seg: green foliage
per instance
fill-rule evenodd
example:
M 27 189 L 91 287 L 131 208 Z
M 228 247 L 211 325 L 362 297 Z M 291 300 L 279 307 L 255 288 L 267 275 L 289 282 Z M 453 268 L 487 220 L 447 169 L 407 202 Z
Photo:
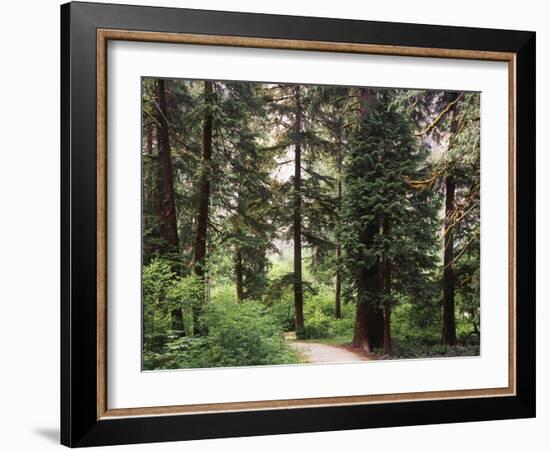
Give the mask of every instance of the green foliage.
M 439 344 L 441 340 L 441 312 L 438 300 L 436 298 L 431 301 L 424 299 L 408 302 L 403 302 L 395 308 L 392 314 L 392 331 L 393 337 L 396 342 L 406 343 L 416 346 L 430 346 Z
M 166 304 L 166 295 L 167 291 L 175 280 L 175 275 L 171 270 L 169 264 L 159 259 L 155 259 L 148 265 L 143 268 L 142 279 L 142 285 L 144 324 L 145 348 L 151 348 L 159 339 L 153 336 L 161 336 L 168 333 L 170 328 L 170 318 L 169 309 Z
M 423 358 L 446 357 L 453 357 L 476 356 L 480 356 L 480 348 L 479 344 L 465 345 L 459 345 L 451 347 L 438 344 L 425 346 L 414 343 L 397 341 L 394 344 L 394 352 L 390 355 L 379 355 L 385 359 L 412 359 Z
M 144 346 L 145 350 L 159 350 L 171 336 L 184 334 L 190 336 L 200 331 L 197 325 L 201 315 L 205 299 L 204 284 L 197 276 L 193 275 L 182 277 L 177 276 L 166 261 L 155 258 L 151 263 L 143 268 L 142 280 L 143 292 L 143 324 Z M 181 311 L 183 319 L 183 330 L 176 331 L 172 329 L 172 314 L 177 310 Z
M 186 335 L 191 336 L 198 332 L 196 325 L 201 316 L 205 298 L 205 287 L 203 281 L 194 274 L 187 277 L 176 278 L 169 286 L 166 293 L 166 297 L 167 305 L 171 311 L 178 309 L 182 310 L 182 314 L 184 322 L 184 330 Z
M 147 369 L 233 366 L 293 363 L 299 360 L 282 335 L 295 329 L 293 241 L 294 216 L 301 215 L 302 287 L 304 302 L 305 338 L 334 343 L 350 343 L 353 334 L 357 301 L 367 301 L 376 307 L 392 310 L 391 324 L 396 357 L 457 356 L 479 352 L 480 318 L 480 229 L 479 225 L 480 155 L 479 94 L 449 92 L 214 81 L 212 94 L 206 98 L 203 80 L 165 80 L 167 118 L 177 226 L 177 247 L 162 239 L 161 199 L 159 193 L 159 117 L 156 79 L 144 78 L 142 111 L 143 247 L 143 366 Z M 444 179 L 450 175 L 456 182 L 453 234 L 456 325 L 460 346 L 455 349 L 441 348 L 442 236 Z M 192 274 L 198 198 L 197 180 L 204 177 L 209 184 L 204 280 Z M 206 164 L 201 158 L 206 111 L 212 115 L 212 157 Z M 336 274 L 340 275 L 342 319 L 334 319 Z M 296 170 L 295 151 L 299 143 L 302 164 Z M 181 311 L 183 327 L 172 319 Z M 300 187 L 295 181 L 295 173 L 301 173 Z M 429 125 L 443 111 L 439 121 Z
M 287 346 L 281 329 L 264 305 L 252 301 L 239 304 L 234 301 L 220 300 L 206 306 L 202 320 L 202 326 L 208 330 L 208 334 L 200 337 L 180 337 L 171 339 L 164 347 L 164 351 L 156 354 L 149 352 L 144 360 L 144 368 L 179 368 L 222 367 L 291 364 L 299 362 L 298 354 Z
M 270 314 L 281 328 L 285 332 L 294 330 L 295 322 L 295 318 L 294 299 L 292 294 L 289 290 L 270 305 Z
M 322 287 L 317 294 L 313 295 L 307 296 L 304 306 L 304 314 L 307 319 L 305 323 L 305 334 L 307 339 L 314 339 L 331 338 L 345 336 L 351 340 L 354 324 L 354 305 L 349 303 L 342 304 L 342 318 L 337 320 L 334 316 L 334 291 L 326 287 Z
M 415 189 L 410 186 L 409 180 L 423 178 L 430 172 L 426 152 L 413 138 L 410 120 L 392 106 L 390 93 L 384 92 L 373 94 L 363 118 L 352 137 L 349 152 L 345 160 L 344 182 L 346 187 L 342 206 L 340 234 L 345 253 L 345 272 L 348 282 L 354 289 L 359 301 L 368 301 L 377 308 L 384 304 L 393 306 L 399 298 L 405 295 L 414 296 L 429 289 L 431 281 L 429 273 L 435 266 L 435 257 L 437 249 L 438 203 L 429 189 Z M 366 287 L 360 290 L 357 281 L 358 267 L 364 271 L 378 273 L 375 279 L 385 281 L 366 283 Z

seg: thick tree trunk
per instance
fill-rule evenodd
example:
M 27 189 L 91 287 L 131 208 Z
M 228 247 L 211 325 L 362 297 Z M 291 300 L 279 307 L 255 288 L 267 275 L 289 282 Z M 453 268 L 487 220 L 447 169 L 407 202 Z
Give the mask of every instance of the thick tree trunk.
M 445 217 L 444 240 L 444 252 L 443 289 L 443 319 L 442 342 L 445 345 L 455 346 L 457 342 L 456 337 L 455 310 L 455 302 L 454 298 L 455 284 L 455 280 L 453 264 L 454 254 L 454 230 L 452 220 L 452 215 L 454 210 L 455 190 L 455 183 L 452 175 L 448 175 L 445 181 Z
M 196 229 L 194 246 L 193 263 L 194 274 L 204 279 L 207 242 L 207 235 L 210 192 L 210 163 L 212 156 L 212 133 L 213 121 L 212 112 L 210 107 L 212 99 L 213 87 L 212 81 L 204 81 L 204 101 L 207 106 L 205 112 L 203 123 L 202 138 L 201 161 L 201 167 L 200 178 L 198 184 L 198 196 L 196 218 Z
M 351 344 L 353 347 L 360 348 L 368 353 L 372 352 L 373 348 L 369 338 L 370 325 L 369 316 L 369 306 L 365 294 L 366 288 L 364 280 L 365 280 L 365 271 L 363 267 L 358 267 L 356 272 L 357 292 L 356 317 L 355 319 L 354 336 Z
M 383 310 L 379 302 L 383 288 L 380 275 L 381 268 L 379 261 L 372 266 L 365 268 L 364 265 L 358 265 L 356 271 L 355 278 L 357 293 L 357 298 L 356 319 L 352 346 L 371 352 L 376 348 L 381 348 L 384 344 L 384 317 Z M 373 224 L 365 232 L 361 240 L 368 245 L 373 242 L 374 237 L 379 228 Z
M 167 122 L 168 113 L 166 103 L 166 96 L 165 81 L 161 79 L 157 79 L 157 94 L 158 98 L 157 119 L 159 124 L 158 133 L 158 179 L 159 203 L 159 213 L 161 221 L 161 237 L 168 243 L 171 252 L 178 252 L 177 220 L 174 199 L 173 176 L 169 138 L 168 121 Z M 171 313 L 172 329 L 177 330 L 183 330 L 183 318 L 181 308 L 175 308 Z
M 235 269 L 236 291 L 237 299 L 238 303 L 242 303 L 243 299 L 244 299 L 243 282 L 242 258 L 241 250 L 237 248 L 235 255 Z
M 297 338 L 304 338 L 304 332 L 303 301 L 302 278 L 301 237 L 302 220 L 301 211 L 301 127 L 302 115 L 300 93 L 300 86 L 295 86 L 295 134 L 294 138 L 295 156 L 294 191 L 294 206 L 293 229 L 294 253 L 294 292 L 295 314 L 295 330 Z
M 161 221 L 161 235 L 164 240 L 173 247 L 171 251 L 177 251 L 178 247 L 177 224 L 174 197 L 172 165 L 171 159 L 167 115 L 165 84 L 164 80 L 160 79 L 157 81 L 158 95 L 158 100 L 157 119 L 159 123 L 159 153 L 158 157 L 159 163 L 158 181 L 159 193 L 159 209 Z
M 373 304 L 373 291 L 372 286 L 379 286 L 379 274 L 377 270 L 367 271 L 363 268 L 359 267 L 356 272 L 357 298 L 356 316 L 353 340 L 351 345 L 356 348 L 360 348 L 367 352 L 372 352 L 376 348 L 381 348 L 384 343 L 384 316 L 381 308 Z M 367 294 L 367 286 L 371 286 L 368 290 L 371 295 Z
M 366 268 L 360 264 L 356 271 L 357 304 L 355 328 L 352 342 L 352 346 L 363 349 L 368 352 L 372 351 L 376 348 L 381 348 L 384 343 L 384 317 L 383 310 L 379 304 L 378 300 L 382 290 L 380 272 L 380 263 L 378 262 L 371 267 Z M 368 109 L 369 104 L 373 99 L 371 90 L 367 88 L 360 88 L 358 93 L 359 109 L 360 118 L 364 119 Z M 360 239 L 367 246 L 372 244 L 375 235 L 379 232 L 379 228 L 378 224 L 371 224 Z

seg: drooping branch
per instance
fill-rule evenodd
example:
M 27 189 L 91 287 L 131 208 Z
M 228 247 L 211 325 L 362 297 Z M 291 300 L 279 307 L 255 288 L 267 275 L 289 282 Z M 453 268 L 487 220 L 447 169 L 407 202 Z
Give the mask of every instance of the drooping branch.
M 436 117 L 426 128 L 418 132 L 414 132 L 416 136 L 422 136 L 430 133 L 445 116 L 448 112 L 449 113 L 462 97 L 461 93 L 457 98 L 449 103 Z

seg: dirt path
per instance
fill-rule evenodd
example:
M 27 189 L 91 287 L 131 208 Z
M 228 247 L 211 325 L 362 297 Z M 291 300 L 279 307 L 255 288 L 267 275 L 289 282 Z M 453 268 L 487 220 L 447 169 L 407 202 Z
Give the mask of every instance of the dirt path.
M 369 359 L 360 356 L 343 348 L 335 346 L 317 343 L 313 343 L 298 341 L 290 341 L 289 344 L 301 352 L 308 361 L 310 363 L 319 363 L 342 362 L 365 361 Z

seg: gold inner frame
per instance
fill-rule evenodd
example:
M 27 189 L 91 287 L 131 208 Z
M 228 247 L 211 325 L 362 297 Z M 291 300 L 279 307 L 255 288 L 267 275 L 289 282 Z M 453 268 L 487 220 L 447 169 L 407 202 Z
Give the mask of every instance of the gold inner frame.
M 154 415 L 211 413 L 252 410 L 280 409 L 429 400 L 437 400 L 482 397 L 511 396 L 516 395 L 516 298 L 515 294 L 516 280 L 516 238 L 515 233 L 516 211 L 515 163 L 516 95 L 516 57 L 515 53 L 365 44 L 256 38 L 231 36 L 149 32 L 107 29 L 97 29 L 97 36 L 97 339 L 97 419 L 109 419 L 132 416 L 149 416 Z M 190 405 L 157 406 L 130 408 L 109 409 L 107 403 L 107 206 L 107 44 L 108 40 L 114 40 L 259 48 L 371 54 L 399 56 L 483 60 L 507 62 L 509 77 L 509 105 L 508 186 L 509 219 L 508 224 L 509 272 L 509 354 L 508 387 L 496 388 L 403 393 L 354 396 L 255 401 Z

